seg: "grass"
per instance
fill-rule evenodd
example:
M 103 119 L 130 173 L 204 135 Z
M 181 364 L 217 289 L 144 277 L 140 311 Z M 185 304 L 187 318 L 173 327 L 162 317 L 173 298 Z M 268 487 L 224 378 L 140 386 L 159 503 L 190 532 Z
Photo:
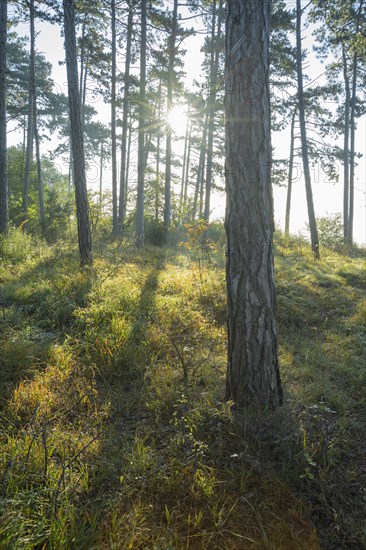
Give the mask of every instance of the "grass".
M 314 262 L 307 246 L 302 241 L 276 238 L 276 273 L 281 372 L 286 405 L 274 414 L 246 411 L 244 418 L 234 418 L 229 404 L 223 403 L 226 357 L 224 252 L 217 248 L 208 263 L 179 251 L 148 248 L 138 253 L 123 245 L 110 244 L 96 257 L 93 269 L 80 270 L 75 252 L 66 245 L 54 249 L 14 234 L 2 249 L 0 333 L 0 549 L 6 549 L 240 549 L 273 549 L 366 548 L 366 516 L 364 455 L 366 395 L 365 347 L 366 342 L 365 257 L 351 258 L 325 250 L 321 262 Z

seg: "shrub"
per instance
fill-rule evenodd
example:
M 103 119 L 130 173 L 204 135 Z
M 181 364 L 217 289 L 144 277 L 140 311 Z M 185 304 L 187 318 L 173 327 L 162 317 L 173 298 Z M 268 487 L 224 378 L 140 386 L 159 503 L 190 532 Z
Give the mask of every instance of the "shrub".
M 333 214 L 317 218 L 317 222 L 318 232 L 320 244 L 332 250 L 337 251 L 342 251 L 344 248 L 343 224 L 342 215 L 339 213 Z

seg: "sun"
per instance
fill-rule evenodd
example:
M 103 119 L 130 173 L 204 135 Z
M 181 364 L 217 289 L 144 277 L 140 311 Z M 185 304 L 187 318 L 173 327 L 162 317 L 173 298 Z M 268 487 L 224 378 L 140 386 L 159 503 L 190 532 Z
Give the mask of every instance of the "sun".
M 185 134 L 188 120 L 187 106 L 183 105 L 175 105 L 170 111 L 167 115 L 168 124 L 172 131 L 176 134 L 182 136 Z

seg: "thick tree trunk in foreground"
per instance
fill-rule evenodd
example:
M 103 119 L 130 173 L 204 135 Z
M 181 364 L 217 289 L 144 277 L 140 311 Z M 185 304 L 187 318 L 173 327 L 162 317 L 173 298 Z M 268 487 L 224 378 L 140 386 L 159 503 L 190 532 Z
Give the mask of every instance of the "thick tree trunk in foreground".
M 5 102 L 6 92 L 6 53 L 7 31 L 7 0 L 2 0 L 0 8 L 0 234 L 7 235 L 8 231 L 8 191 L 7 168 L 7 147 L 6 124 L 6 106 Z
M 75 29 L 74 0 L 63 0 L 64 20 L 65 47 L 68 87 L 71 137 L 73 164 L 73 176 L 75 189 L 77 216 L 79 249 L 81 265 L 92 264 L 91 241 L 85 168 L 84 144 L 82 126 L 81 101 L 78 83 L 78 76 L 76 46 Z
M 226 399 L 234 401 L 237 407 L 252 405 L 275 407 L 283 403 L 279 372 L 275 315 L 275 295 L 272 246 L 273 216 L 271 177 L 270 111 L 269 94 L 269 42 L 270 2 L 266 0 L 227 0 L 226 52 L 226 86 L 225 101 L 226 123 L 226 175 L 227 197 L 226 217 L 227 249 L 228 341 L 228 358 Z M 257 101 L 244 101 L 249 89 L 255 96 Z
M 306 131 L 305 110 L 303 86 L 302 58 L 301 35 L 301 18 L 302 14 L 301 5 L 301 0 L 297 0 L 297 5 L 296 44 L 297 72 L 298 94 L 298 99 L 299 119 L 301 136 L 302 154 L 304 174 L 308 213 L 309 225 L 312 249 L 315 259 L 319 259 L 320 255 L 319 250 L 319 243 L 316 220 L 313 199 L 309 162 L 308 145 Z

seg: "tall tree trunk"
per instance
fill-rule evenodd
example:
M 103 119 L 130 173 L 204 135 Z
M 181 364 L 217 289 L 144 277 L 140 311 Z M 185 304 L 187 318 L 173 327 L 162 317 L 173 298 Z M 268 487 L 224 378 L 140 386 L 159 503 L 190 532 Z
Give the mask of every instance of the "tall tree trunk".
M 22 201 L 23 205 L 23 221 L 26 223 L 28 213 L 29 197 L 30 179 L 31 165 L 33 153 L 33 123 L 34 119 L 33 115 L 34 101 L 34 92 L 35 84 L 34 80 L 35 70 L 35 32 L 34 21 L 35 17 L 34 12 L 34 0 L 29 0 L 30 30 L 30 47 L 29 70 L 28 102 L 27 140 L 25 168 L 25 172 Z
M 117 155 L 116 132 L 116 5 L 115 0 L 111 0 L 111 32 L 112 42 L 111 46 L 112 50 L 111 86 L 111 145 L 112 167 L 112 234 L 115 239 L 118 235 L 118 208 L 117 185 Z
M 40 142 L 38 126 L 37 95 L 35 69 L 35 32 L 34 9 L 33 5 L 31 12 L 31 57 L 30 70 L 33 72 L 30 74 L 30 78 L 32 93 L 32 104 L 33 126 L 36 159 L 37 181 L 37 185 L 41 233 L 45 237 L 46 227 L 43 192 L 43 187 L 41 163 Z
M 79 89 L 81 98 L 82 108 L 82 124 L 84 129 L 85 117 L 85 110 L 86 88 L 86 72 L 87 74 L 85 59 L 85 41 L 86 19 L 86 13 L 84 13 L 83 20 L 81 38 L 80 43 L 81 41 L 80 56 L 80 66 Z M 83 81 L 85 77 L 85 82 Z
M 344 242 L 348 243 L 349 223 L 349 144 L 350 122 L 350 86 L 348 73 L 347 61 L 344 42 L 342 45 L 343 76 L 344 79 L 345 91 L 345 106 L 344 129 L 343 165 L 344 178 L 343 195 L 343 218 Z
M 85 168 L 84 141 L 82 127 L 81 101 L 78 83 L 77 52 L 76 48 L 75 25 L 74 0 L 63 0 L 65 45 L 66 61 L 68 88 L 71 137 L 73 164 L 73 175 L 75 190 L 77 217 L 79 249 L 81 265 L 92 264 L 91 240 Z
M 319 243 L 316 220 L 314 208 L 310 173 L 309 162 L 308 145 L 306 131 L 305 110 L 303 84 L 302 59 L 301 34 L 301 19 L 302 15 L 301 4 L 301 0 L 297 0 L 297 6 L 296 13 L 297 17 L 296 30 L 296 48 L 297 70 L 298 98 L 299 119 L 301 138 L 303 164 L 308 213 L 309 225 L 312 249 L 315 260 L 320 258 L 319 247 Z
M 145 146 L 144 165 L 144 171 L 146 171 L 148 164 L 148 160 L 151 149 L 152 141 L 152 132 L 150 131 L 145 134 Z M 151 123 L 151 121 L 145 120 L 145 125 L 149 127 Z
M 184 145 L 184 149 L 182 166 L 181 187 L 180 198 L 180 202 L 181 214 L 183 210 L 183 202 L 184 192 L 185 178 L 186 164 L 188 147 L 189 129 L 189 121 L 187 117 L 187 119 L 185 132 Z
M 352 84 L 352 88 L 350 104 L 351 111 L 350 112 L 350 173 L 349 186 L 350 190 L 349 197 L 348 244 L 353 245 L 353 233 L 354 211 L 354 191 L 355 169 L 355 134 L 356 128 L 355 117 L 357 90 L 358 54 L 356 50 L 353 57 Z M 358 38 L 361 16 L 364 9 L 364 0 L 360 0 L 359 6 L 357 11 L 356 20 L 355 38 L 357 41 Z
M 42 172 L 41 166 L 40 143 L 39 134 L 38 130 L 37 109 L 37 101 L 36 94 L 34 94 L 33 117 L 33 123 L 35 146 L 36 159 L 37 177 L 37 187 L 38 195 L 39 209 L 41 232 L 43 236 L 45 236 L 46 230 L 45 212 L 44 207 L 43 189 Z
M 68 191 L 69 195 L 71 193 L 74 180 L 73 173 L 73 155 L 72 150 L 71 133 L 71 129 L 69 129 L 70 133 L 69 148 L 69 161 L 68 180 Z
M 130 170 L 130 166 L 131 150 L 132 142 L 133 128 L 131 116 L 130 117 L 128 132 L 128 139 L 127 154 L 126 165 L 125 186 L 125 210 L 127 206 L 128 194 L 129 176 Z
M 87 56 L 86 56 L 84 69 L 83 82 L 82 93 L 80 93 L 81 97 L 82 118 L 82 127 L 84 131 L 85 121 L 85 111 L 86 101 L 87 87 L 88 67 L 87 60 Z
M 156 171 L 155 194 L 155 221 L 158 222 L 159 220 L 159 211 L 160 189 L 160 145 L 161 141 L 160 128 L 158 125 L 157 130 L 157 134 L 156 157 Z M 158 101 L 158 105 L 157 120 L 160 121 L 161 119 L 161 101 Z M 158 91 L 158 98 L 161 98 L 162 85 L 162 81 L 160 77 Z
M 191 124 L 189 125 L 188 144 L 188 148 L 186 162 L 185 179 L 184 183 L 183 200 L 183 208 L 185 208 L 187 203 L 188 195 L 188 188 L 190 172 L 190 167 L 191 145 Z
M 103 184 L 103 174 L 104 154 L 104 143 L 102 140 L 100 147 L 100 163 L 99 190 L 99 212 L 101 215 L 102 211 L 102 204 Z
M 132 41 L 133 8 L 131 4 L 132 0 L 130 0 L 129 5 L 127 28 L 126 55 L 125 62 L 124 83 L 123 106 L 122 131 L 121 152 L 120 190 L 119 191 L 119 211 L 118 215 L 119 229 L 119 233 L 122 234 L 124 221 L 125 217 L 126 197 L 127 190 L 126 185 L 126 169 L 127 147 L 128 125 L 129 98 L 130 82 L 131 45 Z
M 296 112 L 297 108 L 295 106 L 293 113 L 291 123 L 290 153 L 289 162 L 288 186 L 287 191 L 286 209 L 285 220 L 285 235 L 289 237 L 290 215 L 291 203 L 292 189 L 293 171 L 294 151 L 294 147 L 295 137 L 294 133 L 295 129 L 295 124 Z
M 355 132 L 356 128 L 355 119 L 355 109 L 357 89 L 357 74 L 358 58 L 356 52 L 353 59 L 352 82 L 351 104 L 350 115 L 350 151 L 349 174 L 349 206 L 348 229 L 348 244 L 353 245 L 353 232 L 354 210 L 354 190 L 355 168 Z
M 271 176 L 270 110 L 269 89 L 269 43 L 271 2 L 267 0 L 228 0 L 226 36 L 226 92 L 225 97 L 226 125 L 226 176 L 227 198 L 226 214 L 227 252 L 228 340 L 228 358 L 226 400 L 232 400 L 238 408 L 248 405 L 274 407 L 282 404 L 282 394 L 279 373 L 275 312 L 275 296 L 272 237 L 273 233 L 273 210 Z M 254 85 L 257 92 L 256 102 L 238 101 L 231 90 L 252 90 Z
M 174 0 L 172 22 L 172 30 L 171 35 L 168 40 L 169 57 L 168 66 L 167 106 L 167 113 L 171 112 L 173 100 L 174 72 L 175 55 L 177 28 L 178 0 Z M 166 159 L 165 182 L 165 194 L 164 217 L 164 226 L 166 230 L 169 228 L 171 220 L 171 175 L 172 153 L 172 136 L 170 128 L 167 128 L 166 141 Z
M 199 194 L 199 219 L 203 219 L 204 211 L 204 198 L 205 180 L 204 176 L 206 156 L 204 156 L 203 160 L 202 171 L 200 179 Z
M 192 214 L 192 219 L 194 220 L 196 216 L 198 209 L 200 217 L 202 217 L 202 205 L 203 183 L 204 177 L 203 177 L 205 165 L 206 144 L 207 140 L 208 113 L 207 111 L 206 111 L 203 127 L 203 130 L 201 143 L 199 159 L 197 170 L 195 191 L 194 196 Z
M 205 195 L 204 220 L 208 222 L 210 215 L 210 207 L 212 180 L 213 139 L 214 135 L 214 130 L 215 108 L 216 98 L 217 78 L 219 62 L 219 42 L 221 34 L 222 10 L 222 0 L 219 1 L 218 12 L 218 17 L 217 32 L 215 31 L 216 21 L 215 13 L 216 11 L 216 0 L 214 0 L 213 5 L 211 44 L 210 83 L 210 91 L 208 99 L 209 114 L 208 123 L 207 153 L 206 168 Z
M 138 145 L 138 172 L 137 195 L 136 220 L 136 243 L 137 247 L 144 247 L 144 197 L 145 153 L 145 116 L 146 108 L 145 104 L 146 98 L 146 37 L 147 15 L 147 4 L 146 0 L 141 0 L 141 37 L 140 60 L 140 82 L 139 105 Z
M 0 7 L 0 234 L 7 235 L 9 222 L 8 217 L 8 189 L 7 166 L 7 139 L 6 108 L 6 55 L 7 33 L 7 0 L 2 0 Z

